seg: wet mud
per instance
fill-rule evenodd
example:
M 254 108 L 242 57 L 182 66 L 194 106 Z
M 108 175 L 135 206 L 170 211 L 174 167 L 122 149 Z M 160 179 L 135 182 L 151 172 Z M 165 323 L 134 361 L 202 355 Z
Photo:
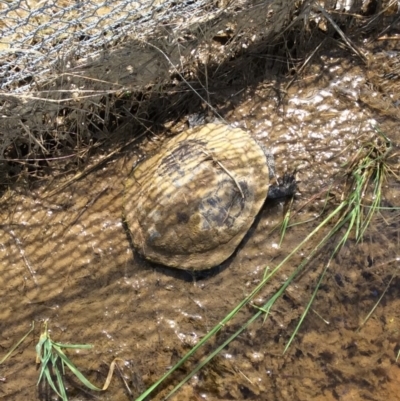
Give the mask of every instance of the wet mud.
M 374 126 L 378 126 L 393 141 L 393 165 L 398 174 L 400 133 L 399 128 L 399 74 L 392 81 L 377 67 L 383 60 L 392 66 L 399 53 L 370 50 L 376 53 L 375 64 L 365 68 L 358 60 L 327 53 L 311 65 L 302 79 L 293 83 L 279 103 L 268 85 L 262 84 L 236 99 L 234 92 L 221 94 L 230 98 L 230 109 L 224 117 L 229 123 L 238 123 L 274 153 L 279 176 L 296 168 L 300 187 L 294 203 L 295 221 L 308 222 L 289 229 L 281 246 L 279 232 L 273 229 L 281 222 L 285 207 L 285 202 L 267 202 L 246 237 L 233 256 L 205 278 L 148 263 L 132 251 L 122 219 L 124 181 L 132 168 L 134 149 L 129 149 L 103 167 L 52 196 L 47 194 L 63 182 L 53 182 L 51 188 L 18 186 L 4 194 L 1 207 L 0 244 L 1 320 L 0 347 L 2 355 L 27 332 L 33 320 L 36 325 L 34 331 L 0 369 L 0 398 L 10 400 L 46 399 L 46 389 L 38 390 L 34 348 L 40 336 L 40 322 L 49 321 L 50 333 L 54 341 L 93 344 L 93 350 L 67 351 L 70 358 L 95 385 L 102 386 L 108 373 L 108 366 L 116 356 L 125 360 L 120 369 L 132 392 L 127 392 L 119 374 L 115 375 L 109 389 L 103 393 L 93 393 L 84 389 L 68 373 L 66 381 L 70 400 L 131 400 L 157 380 L 249 293 L 260 282 L 267 266 L 272 269 L 316 226 L 326 199 L 317 195 L 332 183 L 332 196 L 340 198 L 340 187 L 336 185 L 337 174 L 363 142 L 375 137 Z M 283 351 L 305 308 L 336 244 L 333 239 L 314 259 L 274 306 L 267 320 L 258 319 L 173 396 L 173 400 L 378 400 L 400 400 L 400 368 L 396 360 L 400 345 L 400 281 L 398 276 L 400 245 L 400 215 L 398 210 L 382 210 L 373 221 L 361 244 L 351 238 L 332 261 L 312 306 L 288 351 Z M 244 310 L 190 361 L 148 398 L 160 401 L 196 362 L 236 331 L 256 309 L 277 291 L 316 243 L 311 242 L 298 252 Z M 400 182 L 393 178 L 385 183 L 383 205 L 388 207 L 400 206 Z M 144 153 L 153 151 L 163 140 L 162 135 L 155 144 L 148 137 L 140 145 Z M 363 322 L 384 292 L 383 297 L 367 322 Z

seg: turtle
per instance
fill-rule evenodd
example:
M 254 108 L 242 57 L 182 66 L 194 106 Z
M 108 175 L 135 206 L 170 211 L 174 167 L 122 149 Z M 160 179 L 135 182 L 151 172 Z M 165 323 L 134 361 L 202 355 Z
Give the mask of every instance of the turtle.
M 209 123 L 204 125 L 190 128 L 168 140 L 157 152 L 134 167 L 125 182 L 124 199 L 124 219 L 130 235 L 134 249 L 148 261 L 170 267 L 195 271 L 206 270 L 219 265 L 232 255 L 253 223 L 262 206 L 267 198 L 275 198 L 293 194 L 296 187 L 295 177 L 285 178 L 284 183 L 272 185 L 275 175 L 274 160 L 271 153 L 264 148 L 245 130 L 221 123 Z

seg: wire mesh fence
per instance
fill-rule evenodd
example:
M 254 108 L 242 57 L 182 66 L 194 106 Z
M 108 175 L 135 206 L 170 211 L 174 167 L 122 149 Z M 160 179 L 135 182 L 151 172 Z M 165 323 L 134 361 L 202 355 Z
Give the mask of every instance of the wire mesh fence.
M 78 142 L 92 139 L 89 125 L 101 136 L 106 131 L 109 120 L 110 100 L 107 96 L 114 96 L 119 91 L 132 91 L 150 84 L 171 82 L 171 71 L 182 70 L 189 60 L 197 60 L 204 65 L 214 57 L 220 62 L 234 55 L 233 46 L 240 48 L 264 31 L 267 20 L 271 31 L 278 29 L 275 21 L 285 21 L 291 0 L 250 2 L 243 0 L 218 1 L 210 0 L 183 1 L 163 0 L 80 1 L 52 0 L 48 1 L 21 0 L 0 2 L 0 108 L 2 115 L 0 122 L 0 157 L 6 161 L 15 158 L 42 156 L 61 156 L 53 149 L 62 143 L 72 150 Z M 215 46 L 210 45 L 214 37 L 217 41 Z M 109 103 L 103 108 L 102 101 Z
M 211 16 L 203 9 L 211 4 L 208 0 L 196 1 L 151 0 L 93 1 L 89 0 L 77 1 L 55 0 L 46 1 L 28 0 L 20 0 L 12 2 L 4 1 L 0 2 L 0 72 L 1 88 L 16 92 L 22 92 L 35 86 L 40 79 L 56 71 L 62 71 L 74 64 L 97 58 L 103 51 L 119 44 L 128 36 L 137 39 L 145 39 L 155 34 L 164 35 L 173 29 L 182 29 L 190 23 Z
M 311 0 L 199 0 L 176 1 L 172 0 L 46 0 L 0 0 L 0 174 L 2 163 L 18 158 L 51 157 L 64 156 L 61 147 L 74 151 L 84 143 L 90 143 L 110 133 L 124 118 L 136 112 L 128 93 L 138 90 L 142 92 L 133 102 L 139 102 L 150 90 L 160 95 L 167 85 L 175 86 L 175 93 L 194 90 L 182 78 L 182 74 L 199 88 L 208 100 L 208 85 L 211 81 L 244 87 L 258 73 L 263 80 L 269 58 L 288 67 L 301 64 L 307 58 L 299 51 L 305 43 L 311 53 L 322 41 L 337 34 L 336 29 L 320 12 L 322 5 L 340 26 L 355 27 L 364 21 L 369 30 L 386 16 L 392 18 L 389 26 L 398 25 L 398 0 L 386 0 L 372 12 L 367 10 L 371 1 L 326 0 L 318 3 Z M 148 102 L 149 108 L 160 109 L 159 102 Z M 144 114 L 152 114 L 145 109 Z M 114 112 L 114 122 L 110 117 Z
M 65 144 L 68 149 L 74 149 L 77 137 L 84 140 L 91 135 L 87 128 L 87 115 L 99 115 L 100 101 L 103 97 L 121 90 L 143 87 L 167 77 L 171 62 L 167 62 L 161 49 L 157 50 L 146 45 L 150 42 L 156 42 L 177 62 L 180 55 L 175 50 L 179 47 L 180 35 L 203 22 L 214 18 L 227 10 L 217 2 L 208 0 L 188 1 L 158 0 L 83 1 L 59 0 L 42 1 L 32 0 L 14 1 L 0 1 L 0 111 L 0 164 L 16 158 L 54 155 L 54 146 L 47 147 L 47 143 Z M 101 123 L 102 127 L 95 130 L 100 134 L 108 121 L 106 116 Z M 242 1 L 235 1 L 230 7 L 236 7 Z

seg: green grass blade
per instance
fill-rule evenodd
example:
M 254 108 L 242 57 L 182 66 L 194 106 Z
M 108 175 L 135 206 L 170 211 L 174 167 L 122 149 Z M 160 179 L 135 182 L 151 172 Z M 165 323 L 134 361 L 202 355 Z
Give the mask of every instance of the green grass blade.
M 318 291 L 324 277 L 328 268 L 328 265 L 327 265 L 320 276 L 319 280 L 307 305 L 297 325 L 284 349 L 283 354 L 285 354 L 298 332 L 305 318 L 309 311 Z
M 34 322 L 32 322 L 32 325 L 28 332 L 14 345 L 0 361 L 0 365 L 4 363 L 11 355 L 15 350 L 26 338 L 33 330 L 34 328 Z
M 381 295 L 378 300 L 373 307 L 366 317 L 360 325 L 358 329 L 357 330 L 358 333 L 361 329 L 369 319 L 374 312 L 384 296 L 393 280 L 396 276 L 397 275 L 393 274 L 387 285 Z
M 63 378 L 63 374 L 60 371 L 57 365 L 53 365 L 55 366 L 54 368 L 56 376 L 59 389 L 60 393 L 60 397 L 61 397 L 63 401 L 68 401 L 68 397 L 67 396 Z
M 62 361 L 71 371 L 86 387 L 92 390 L 97 391 L 102 391 L 102 389 L 92 384 L 79 370 L 73 363 L 64 353 L 61 348 L 54 343 L 52 344 L 54 350 Z M 68 348 L 72 348 L 74 347 L 70 347 Z
M 44 373 L 44 377 L 45 377 L 47 382 L 53 390 L 54 391 L 55 391 L 58 396 L 62 397 L 55 384 L 53 380 L 51 372 L 49 367 L 47 365 L 44 369 L 43 367 Z
M 224 325 L 228 322 L 252 299 L 293 255 L 318 232 L 344 209 L 346 205 L 342 203 L 332 212 L 310 233 L 306 237 L 300 244 L 296 246 L 288 256 L 286 256 L 282 262 L 272 270 L 267 275 L 247 297 L 242 301 L 218 324 L 197 344 L 176 364 L 157 381 L 136 399 L 136 401 L 142 401 L 147 397 L 162 383 L 174 372 L 184 364 L 199 349 L 213 336 L 224 327 Z M 279 292 L 280 295 L 284 289 L 291 283 L 288 279 Z M 297 271 L 301 270 L 308 260 L 308 258 L 304 262 Z M 265 312 L 260 311 L 256 313 L 255 318 L 260 315 L 257 315 Z M 294 277 L 294 272 L 293 274 L 289 277 Z M 274 299 L 278 299 L 277 295 Z
M 93 347 L 93 345 L 89 344 L 67 344 L 55 342 L 52 341 L 52 344 L 57 347 L 61 348 L 72 349 L 92 349 Z
M 227 345 L 232 341 L 255 320 L 262 314 L 265 314 L 265 320 L 274 304 L 283 294 L 288 286 L 308 262 L 308 258 L 306 258 L 296 269 L 271 299 L 266 302 L 261 308 L 257 308 L 258 312 L 251 318 L 238 330 L 221 345 L 208 356 L 205 360 L 198 364 L 196 368 L 181 381 L 168 395 L 165 399 L 169 398 L 171 396 L 180 388 L 216 355 Z M 303 241 L 292 253 L 267 276 L 267 279 L 271 278 L 275 271 L 295 252 L 303 245 Z M 340 210 L 340 208 L 329 215 L 329 219 L 333 218 Z M 142 400 L 144 398 L 138 398 L 136 401 Z M 314 230 L 311 234 L 318 232 Z M 320 243 L 322 244 L 327 237 Z M 317 252 L 318 248 L 313 251 Z
M 260 310 L 239 329 L 222 344 L 210 354 L 202 361 L 183 379 L 173 389 L 164 399 L 165 401 L 169 398 L 174 394 L 189 380 L 199 371 L 206 365 L 218 354 L 229 344 L 238 336 L 252 323 L 264 312 Z M 138 401 L 139 399 L 135 400 Z
M 78 379 L 88 388 L 92 390 L 99 391 L 103 390 L 93 385 L 76 367 L 63 351 L 63 349 L 88 349 L 92 348 L 92 345 L 86 344 L 66 344 L 54 342 L 50 339 L 47 327 L 47 320 L 43 326 L 42 333 L 36 346 L 37 360 L 41 365 L 37 385 L 44 379 L 52 389 L 63 401 L 67 401 L 68 399 L 64 383 L 65 366 L 67 366 Z M 52 376 L 55 376 L 57 380 L 57 386 Z
M 44 373 L 49 369 L 49 360 L 50 362 L 52 356 L 50 340 L 46 339 L 42 343 L 40 348 L 36 347 L 37 354 L 39 358 L 39 360 L 41 364 L 41 368 L 38 381 L 37 383 L 39 383 L 42 378 Z
M 289 225 L 291 214 L 292 207 L 294 198 L 292 197 L 289 204 L 286 212 L 283 219 L 281 226 L 281 234 L 280 238 L 279 247 L 280 247 L 283 241 L 287 230 Z

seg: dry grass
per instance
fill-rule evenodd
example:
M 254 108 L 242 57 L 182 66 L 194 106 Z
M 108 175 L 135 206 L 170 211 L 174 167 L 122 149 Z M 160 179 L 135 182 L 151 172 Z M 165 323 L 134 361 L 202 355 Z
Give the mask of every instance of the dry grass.
M 6 32 L 1 38 L 0 51 L 8 65 L 14 65 L 17 79 L 26 68 L 28 75 L 6 86 L 0 94 L 0 106 L 3 117 L 0 121 L 0 183 L 8 185 L 16 179 L 44 179 L 81 171 L 92 154 L 99 151 L 111 159 L 132 136 L 165 129 L 183 121 L 185 115 L 203 110 L 215 115 L 223 115 L 226 101 L 222 94 L 225 87 L 237 86 L 238 91 L 265 79 L 267 71 L 277 74 L 290 71 L 296 79 L 317 52 L 325 46 L 345 44 L 349 51 L 359 54 L 363 61 L 368 61 L 351 37 L 355 33 L 359 36 L 363 29 L 379 34 L 389 32 L 396 6 L 392 1 L 383 3 L 382 7 L 371 12 L 361 8 L 357 10 L 331 9 L 328 0 L 324 6 L 317 6 L 310 0 L 294 1 L 249 2 L 238 0 L 215 2 L 207 1 L 199 2 L 195 13 L 185 8 L 175 11 L 174 18 L 156 31 L 152 23 L 167 17 L 167 7 L 153 15 L 149 22 L 129 32 L 119 33 L 150 12 L 147 3 L 130 3 L 128 8 L 122 1 L 105 4 L 86 2 L 79 10 L 70 1 L 41 2 L 26 0 L 13 10 L 7 3 L 2 4 L 0 10 L 6 17 L 1 23 Z M 35 58 L 41 62 L 37 77 L 29 74 L 30 64 Z M 81 39 L 70 42 L 69 38 L 78 38 L 77 28 L 72 22 L 81 15 Z M 104 35 L 103 42 L 95 42 L 91 48 L 82 38 L 82 34 L 89 39 Z M 95 43 L 105 43 L 101 54 Z M 123 21 L 118 28 L 110 28 L 117 21 Z M 120 129 L 128 122 L 130 131 Z M 51 51 L 61 45 L 55 56 Z M 157 8 L 163 2 L 159 1 L 152 5 Z M 36 50 L 41 42 L 43 52 Z M 345 19 L 347 29 L 342 28 Z M 107 35 L 114 35 L 111 41 Z

